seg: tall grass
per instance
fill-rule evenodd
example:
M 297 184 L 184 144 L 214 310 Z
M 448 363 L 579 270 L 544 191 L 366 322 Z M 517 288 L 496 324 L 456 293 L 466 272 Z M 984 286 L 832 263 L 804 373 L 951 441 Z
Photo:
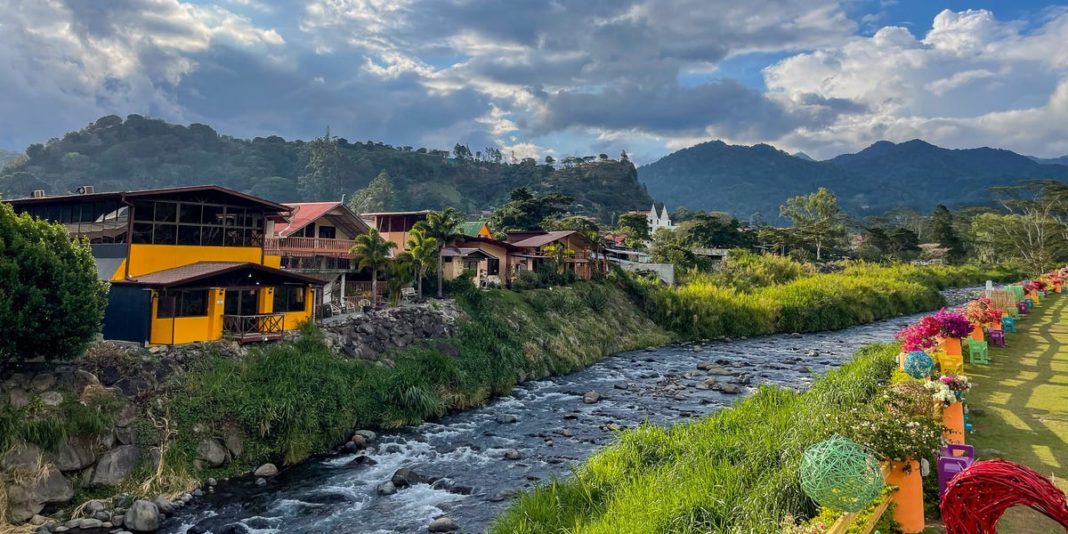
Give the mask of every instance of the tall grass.
M 831 416 L 869 403 L 881 386 L 888 381 L 895 364 L 896 345 L 872 345 L 861 350 L 851 362 L 819 379 L 808 392 L 801 394 L 785 389 L 766 386 L 740 403 L 699 421 L 665 428 L 649 425 L 622 434 L 617 443 L 599 451 L 568 480 L 556 480 L 521 497 L 493 526 L 491 532 L 506 533 L 582 532 L 587 533 L 647 532 L 775 532 L 786 516 L 810 516 L 818 510 L 801 490 L 798 475 L 802 453 L 808 446 L 832 435 Z
M 978 284 L 988 279 L 1011 279 L 1016 273 L 987 271 L 974 266 L 949 266 L 923 267 L 908 265 L 883 266 L 863 263 L 846 264 L 840 272 L 817 274 L 799 267 L 791 271 L 786 264 L 790 261 L 769 256 L 758 260 L 746 259 L 744 272 L 755 273 L 770 271 L 780 275 L 762 277 L 762 284 L 770 280 L 785 280 L 782 284 L 753 285 L 738 289 L 739 283 L 725 285 L 720 274 L 695 278 L 682 287 L 665 289 L 646 280 L 616 273 L 614 279 L 627 288 L 642 309 L 662 326 L 685 337 L 696 338 L 712 338 L 722 336 L 748 336 L 781 332 L 808 332 L 839 329 L 876 320 L 935 309 L 945 303 L 938 290 L 949 287 Z

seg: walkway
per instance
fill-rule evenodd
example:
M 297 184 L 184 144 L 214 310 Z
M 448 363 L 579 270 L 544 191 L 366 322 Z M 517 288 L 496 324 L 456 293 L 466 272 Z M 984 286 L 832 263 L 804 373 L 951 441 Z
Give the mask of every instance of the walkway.
M 1059 487 L 1068 492 L 1068 309 L 1068 294 L 1053 295 L 1025 319 L 1018 321 L 1018 334 L 1008 334 L 1008 348 L 991 348 L 991 366 L 967 365 L 967 373 L 976 385 L 968 397 L 974 431 L 966 440 L 976 447 L 977 456 L 981 459 L 999 456 L 1027 466 L 1046 476 L 1053 476 Z M 1062 532 L 1062 528 L 1035 511 L 1012 509 L 998 526 L 1001 533 L 1039 533 Z

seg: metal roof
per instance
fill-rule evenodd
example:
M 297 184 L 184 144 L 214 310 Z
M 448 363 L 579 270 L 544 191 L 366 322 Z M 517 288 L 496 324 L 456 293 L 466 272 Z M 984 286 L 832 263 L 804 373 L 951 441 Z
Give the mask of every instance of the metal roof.
M 210 191 L 234 197 L 264 207 L 269 211 L 281 213 L 288 213 L 291 209 L 281 204 L 234 190 L 215 185 L 198 185 L 181 187 L 112 192 L 107 192 L 80 194 L 76 193 L 36 198 L 29 197 L 25 198 L 4 200 L 13 205 L 21 205 L 40 204 L 55 201 L 116 198 L 120 199 L 150 197 L 160 195 L 203 192 Z
M 232 273 L 246 269 L 278 276 L 298 282 L 319 285 L 323 284 L 320 280 L 310 277 L 253 263 L 241 262 L 199 262 L 192 264 L 155 272 L 131 278 L 127 280 L 112 282 L 121 284 L 125 283 L 164 288 L 182 284 L 186 284 L 215 276 Z
M 570 230 L 564 231 L 551 231 L 546 233 L 525 238 L 519 241 L 510 243 L 516 247 L 525 248 L 537 248 L 578 233 L 578 232 Z

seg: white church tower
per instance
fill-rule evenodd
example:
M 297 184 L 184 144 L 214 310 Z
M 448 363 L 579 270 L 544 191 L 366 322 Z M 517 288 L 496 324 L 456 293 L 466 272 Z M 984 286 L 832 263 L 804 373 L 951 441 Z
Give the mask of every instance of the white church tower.
M 663 228 L 672 230 L 676 227 L 670 223 L 671 221 L 665 204 L 660 214 L 658 215 L 656 208 L 654 204 L 646 215 L 648 224 L 649 224 L 650 234 L 655 233 L 656 229 Z

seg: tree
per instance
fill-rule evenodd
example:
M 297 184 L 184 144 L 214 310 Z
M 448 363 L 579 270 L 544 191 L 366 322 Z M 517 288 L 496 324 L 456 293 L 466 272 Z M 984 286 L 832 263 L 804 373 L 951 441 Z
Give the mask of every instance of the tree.
M 824 246 L 845 236 L 844 218 L 838 206 L 837 197 L 825 188 L 821 187 L 814 193 L 789 198 L 780 208 L 780 215 L 789 219 L 793 224 L 793 229 L 803 240 L 812 244 L 815 248 L 816 260 L 821 261 Z
M 356 214 L 386 211 L 395 208 L 394 191 L 392 182 L 388 173 L 383 170 L 374 178 L 366 188 L 354 192 L 349 204 L 350 209 Z
M 326 200 L 340 198 L 343 192 L 343 186 L 350 176 L 352 163 L 341 151 L 337 139 L 330 136 L 329 129 L 325 135 L 310 142 L 307 146 L 307 154 L 308 160 L 304 170 L 298 181 L 301 189 L 307 198 Z
M 945 205 L 939 204 L 935 208 L 931 215 L 929 223 L 931 238 L 941 246 L 947 250 L 947 257 L 952 263 L 960 260 L 964 257 L 965 251 L 963 242 L 957 233 L 953 223 L 953 216 Z
M 543 223 L 543 228 L 548 231 L 565 230 L 569 230 L 578 232 L 589 242 L 591 247 L 600 260 L 602 271 L 607 269 L 607 261 L 603 252 L 607 247 L 607 241 L 601 234 L 600 226 L 593 220 L 587 217 L 581 216 L 572 216 L 559 219 L 546 219 Z
M 558 193 L 551 193 L 540 196 L 534 196 L 525 186 L 511 191 L 508 202 L 502 207 L 494 212 L 491 217 L 491 227 L 504 232 L 539 228 L 543 222 L 566 212 L 573 201 L 572 197 Z
M 729 215 L 720 213 L 696 213 L 678 226 L 677 233 L 681 242 L 693 247 L 706 248 L 750 248 L 755 245 L 754 237 L 751 233 L 742 232 L 738 221 Z
M 49 360 L 68 360 L 78 356 L 100 328 L 106 303 L 107 283 L 98 279 L 95 262 L 87 240 L 70 240 L 64 226 L 25 215 L 17 216 L 9 204 L 0 203 L 0 323 L 6 328 L 0 339 L 0 363 L 38 358 Z
M 417 291 L 420 298 L 423 296 L 423 283 L 427 270 L 437 265 L 438 261 L 439 245 L 437 239 L 427 236 L 424 230 L 420 229 L 415 229 L 409 234 L 408 247 L 408 252 L 411 257 L 414 269 L 416 271 Z
M 689 246 L 680 240 L 677 232 L 664 228 L 658 228 L 652 237 L 649 249 L 653 261 L 660 263 L 672 263 L 678 272 L 683 272 L 707 267 L 707 258 L 703 263 L 701 258 L 695 255 Z
M 371 289 L 373 306 L 377 308 L 377 287 L 379 270 L 385 266 L 390 260 L 391 251 L 396 248 L 396 244 L 383 238 L 376 228 L 370 228 L 367 233 L 357 236 L 350 252 L 351 256 L 357 261 L 360 269 L 370 268 L 372 272 L 372 285 Z
M 555 163 L 555 159 L 550 155 L 546 155 L 544 159 L 546 165 L 552 165 Z
M 633 248 L 640 248 L 643 242 L 650 240 L 650 231 L 649 222 L 645 214 L 637 212 L 628 212 L 620 215 L 617 224 L 617 231 L 625 236 L 625 241 L 627 245 Z
M 564 245 L 558 243 L 554 243 L 545 246 L 543 250 L 552 261 L 556 269 L 557 273 L 562 274 L 566 273 L 566 260 L 575 255 L 575 251 L 564 246 Z
M 435 239 L 437 243 L 437 298 L 443 298 L 443 249 L 449 243 L 463 236 L 461 229 L 463 222 L 458 213 L 452 208 L 448 208 L 443 211 L 428 213 L 426 219 L 416 224 L 416 228 L 423 232 L 426 236 Z
M 1033 275 L 1039 275 L 1054 265 L 1068 259 L 1068 225 L 1064 216 L 1068 211 L 1068 187 L 1056 181 L 1031 181 L 1015 186 L 992 188 L 1007 213 L 1003 214 L 986 213 L 973 218 L 971 226 L 977 256 L 982 260 L 991 262 L 1004 260 L 1013 256 Z
M 249 194 L 279 202 L 295 201 L 300 199 L 297 189 L 297 185 L 293 180 L 278 176 L 270 176 L 259 180 L 249 190 Z
M 390 301 L 391 306 L 395 307 L 399 304 L 403 290 L 412 280 L 413 275 L 414 261 L 412 255 L 408 252 L 402 252 L 390 261 L 388 263 L 386 267 L 387 277 L 387 289 L 389 293 Z

